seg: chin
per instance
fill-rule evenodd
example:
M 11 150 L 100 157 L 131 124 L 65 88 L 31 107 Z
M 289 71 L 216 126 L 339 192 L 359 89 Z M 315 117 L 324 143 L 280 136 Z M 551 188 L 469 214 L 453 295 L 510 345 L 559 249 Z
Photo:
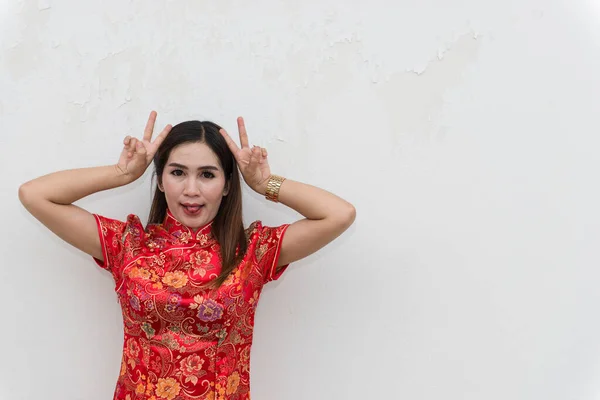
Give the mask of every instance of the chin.
M 184 214 L 182 215 L 181 216 L 180 221 L 188 226 L 188 227 L 193 228 L 197 228 L 202 226 L 206 223 L 204 217 L 191 217 Z
M 184 212 L 180 212 L 179 215 L 178 220 L 192 230 L 196 230 L 205 226 L 212 221 L 213 217 L 208 219 L 206 213 L 200 213 L 199 215 L 195 216 L 188 215 Z

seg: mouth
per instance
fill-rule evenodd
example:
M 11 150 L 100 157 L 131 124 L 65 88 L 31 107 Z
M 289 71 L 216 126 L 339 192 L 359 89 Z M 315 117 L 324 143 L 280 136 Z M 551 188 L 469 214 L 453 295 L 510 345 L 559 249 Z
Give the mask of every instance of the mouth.
M 192 215 L 196 215 L 201 211 L 204 206 L 205 205 L 200 204 L 190 203 L 182 203 L 181 205 L 186 214 Z

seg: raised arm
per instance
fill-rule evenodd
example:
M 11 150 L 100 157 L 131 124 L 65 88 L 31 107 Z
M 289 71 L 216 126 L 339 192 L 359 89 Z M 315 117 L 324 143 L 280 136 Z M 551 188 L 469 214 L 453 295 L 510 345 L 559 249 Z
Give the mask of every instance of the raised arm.
M 355 219 L 356 212 L 353 205 L 328 191 L 306 184 L 287 179 L 281 183 L 279 188 L 278 201 L 300 213 L 305 218 L 293 223 L 288 227 L 283 239 L 278 262 L 278 266 L 283 266 L 303 258 L 322 248 L 335 239 L 351 226 Z M 267 159 L 268 155 L 266 149 L 255 146 L 250 148 L 244 122 L 241 117 L 237 120 L 241 147 L 240 149 L 225 130 L 221 131 L 235 157 L 243 177 L 247 184 L 260 195 L 266 195 L 268 181 L 272 176 Z
M 354 206 L 341 198 L 320 188 L 288 179 L 281 184 L 279 192 L 279 202 L 288 206 L 306 217 L 291 224 L 288 228 L 284 237 L 278 262 L 279 267 L 301 259 L 319 250 L 334 240 L 352 225 L 355 219 L 356 212 Z
M 103 257 L 95 219 L 91 213 L 71 203 L 94 193 L 122 186 L 130 183 L 142 176 L 158 147 L 170 130 L 169 124 L 152 143 L 151 138 L 157 113 L 151 112 L 144 134 L 143 140 L 126 137 L 121 155 L 117 164 L 108 166 L 74 169 L 56 172 L 28 181 L 19 187 L 19 199 L 26 209 L 45 226 L 63 240 L 86 253 L 103 261 Z

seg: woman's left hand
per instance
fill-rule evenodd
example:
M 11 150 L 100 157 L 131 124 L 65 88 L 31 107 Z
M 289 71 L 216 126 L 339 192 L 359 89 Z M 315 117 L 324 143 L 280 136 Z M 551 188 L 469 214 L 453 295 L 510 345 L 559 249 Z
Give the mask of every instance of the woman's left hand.
M 261 195 L 265 195 L 267 184 L 271 174 L 267 159 L 267 150 L 257 146 L 249 147 L 248 138 L 243 118 L 238 116 L 237 122 L 241 147 L 240 149 L 224 129 L 220 131 L 226 141 L 229 148 L 233 154 L 237 163 L 239 169 L 246 183 L 254 190 Z

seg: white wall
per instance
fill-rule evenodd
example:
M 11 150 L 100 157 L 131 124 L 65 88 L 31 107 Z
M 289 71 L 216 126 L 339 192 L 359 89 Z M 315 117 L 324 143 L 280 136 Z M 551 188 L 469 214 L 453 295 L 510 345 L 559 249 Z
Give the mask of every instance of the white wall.
M 111 398 L 121 357 L 122 324 L 110 276 L 96 267 L 88 257 L 60 242 L 24 211 L 17 200 L 18 185 L 31 178 L 60 169 L 115 163 L 125 134 L 140 134 L 150 109 L 158 110 L 160 126 L 192 118 L 213 119 L 235 132 L 235 116 L 245 116 L 251 140 L 269 148 L 273 170 L 288 177 L 322 186 L 352 201 L 359 211 L 356 223 L 343 237 L 314 257 L 298 263 L 280 281 L 267 289 L 259 307 L 252 365 L 252 395 L 257 400 L 302 399 L 519 400 L 600 399 L 600 210 L 599 170 L 600 8 L 599 0 L 441 0 L 301 1 L 150 1 L 0 0 L 0 136 L 3 224 L 0 233 L 0 399 L 99 400 Z M 90 210 L 120 219 L 133 211 L 145 220 L 149 207 L 150 177 L 125 188 L 92 196 L 79 203 Z M 246 217 L 273 223 L 291 221 L 295 214 L 246 192 Z

